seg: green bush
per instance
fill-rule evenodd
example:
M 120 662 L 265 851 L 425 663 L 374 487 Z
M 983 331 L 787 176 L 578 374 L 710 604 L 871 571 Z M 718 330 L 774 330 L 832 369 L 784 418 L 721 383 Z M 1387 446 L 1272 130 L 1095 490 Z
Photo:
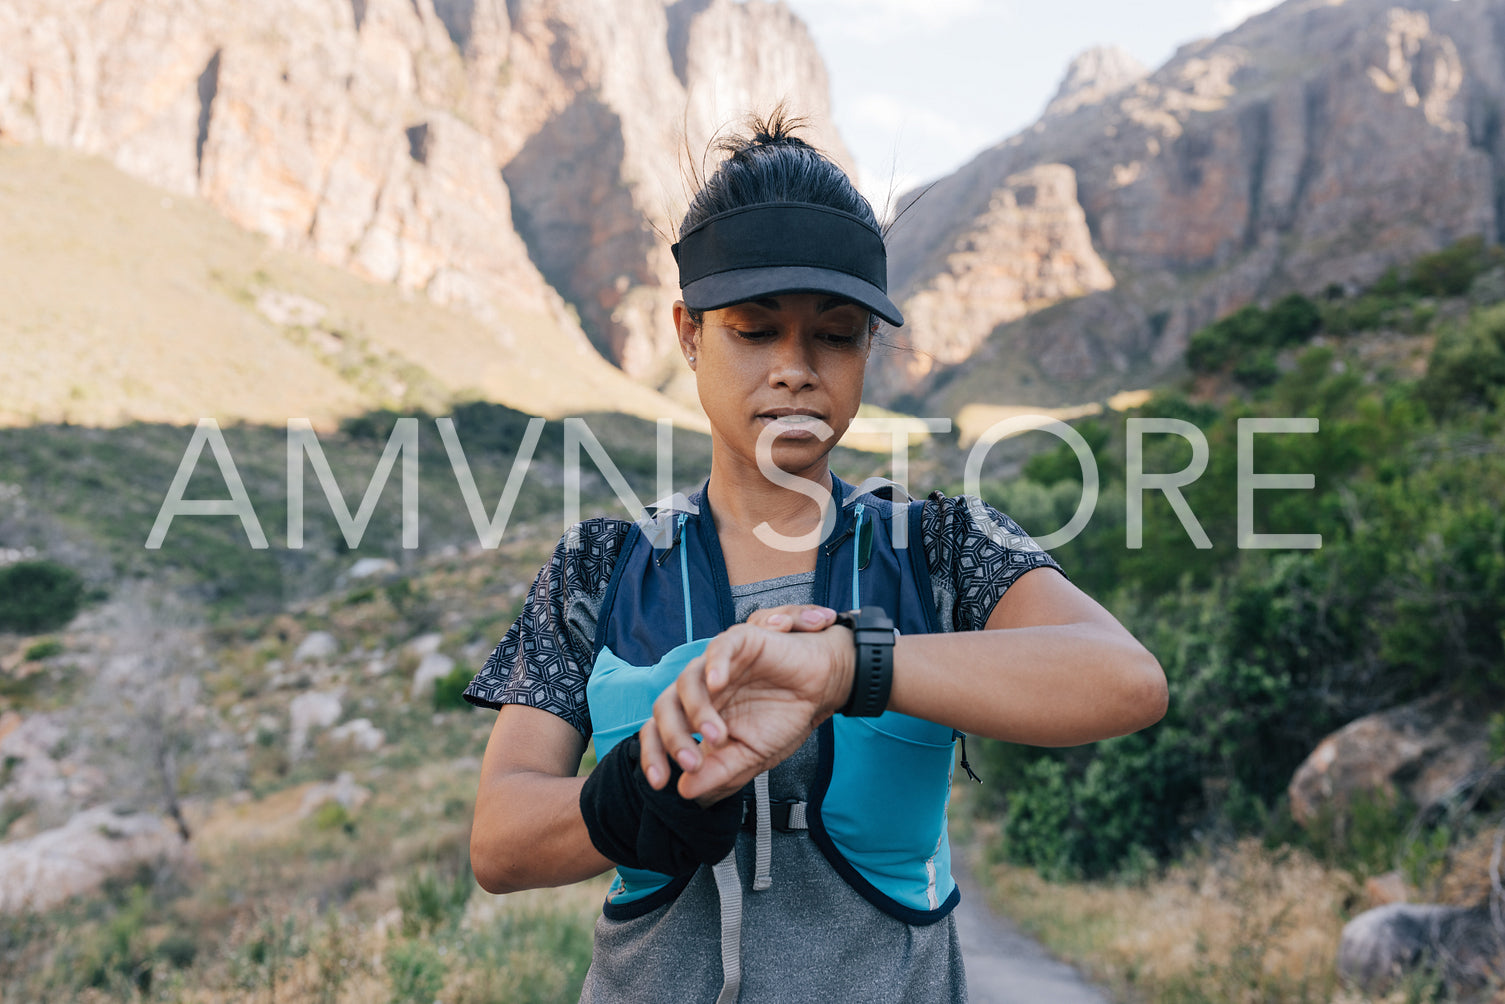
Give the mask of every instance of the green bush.
M 448 674 L 435 680 L 432 697 L 435 711 L 469 710 L 474 707 L 464 700 L 463 694 L 474 676 L 473 668 L 463 664 L 457 664 Z
M 70 568 L 49 560 L 21 561 L 0 569 L 0 630 L 31 632 L 53 630 L 65 627 L 76 615 L 81 607 L 84 593 L 84 584 L 80 575 Z
M 1421 295 L 1445 297 L 1460 296 L 1468 292 L 1475 278 L 1491 264 L 1491 253 L 1480 236 L 1467 237 L 1440 251 L 1423 257 L 1413 263 L 1406 284 L 1409 289 Z
M 1265 343 L 1273 348 L 1304 343 L 1320 329 L 1322 320 L 1318 307 L 1308 298 L 1298 293 L 1291 293 L 1273 305 L 1267 315 L 1265 326 Z
M 1235 365 L 1233 372 L 1234 379 L 1242 385 L 1252 388 L 1266 387 L 1276 382 L 1280 376 L 1274 350 L 1268 347 L 1262 347 L 1242 357 Z
M 46 638 L 31 645 L 24 651 L 24 658 L 29 661 L 40 661 L 62 653 L 65 649 L 61 642 L 54 638 Z
M 1497 407 L 1505 388 L 1505 304 L 1477 311 L 1461 324 L 1447 325 L 1438 335 L 1419 391 L 1423 399 L 1438 417 L 1449 417 L 1469 408 Z
M 431 1004 L 442 991 L 446 975 L 446 966 L 435 947 L 425 941 L 399 941 L 388 948 L 385 954 L 385 966 L 391 983 L 393 1004 Z
M 406 937 L 416 937 L 458 925 L 475 884 L 467 866 L 445 870 L 428 866 L 410 873 L 398 888 L 397 899 L 402 915 L 402 931 Z
M 355 824 L 346 807 L 337 801 L 327 801 L 313 813 L 311 820 L 315 829 L 324 832 L 339 830 L 348 834 L 355 833 Z

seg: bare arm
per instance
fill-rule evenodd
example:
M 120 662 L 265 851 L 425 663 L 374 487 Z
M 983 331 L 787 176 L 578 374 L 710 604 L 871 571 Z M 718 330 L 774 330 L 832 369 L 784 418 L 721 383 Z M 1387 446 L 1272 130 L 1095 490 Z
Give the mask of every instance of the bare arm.
M 896 644 L 891 709 L 988 737 L 1040 746 L 1076 745 L 1137 731 L 1158 721 L 1165 713 L 1169 695 L 1161 665 L 1109 612 L 1054 570 L 1042 568 L 1027 572 L 1011 585 L 989 616 L 985 630 L 901 637 Z
M 614 867 L 591 843 L 580 811 L 579 798 L 584 779 L 576 777 L 586 742 L 575 728 L 550 712 L 522 705 L 505 705 L 500 709 L 484 755 L 470 843 L 471 866 L 479 884 L 489 892 L 498 893 L 578 882 Z
M 1037 569 L 1020 576 L 999 601 L 982 631 L 900 637 L 895 647 L 890 709 L 992 738 L 1037 745 L 1075 745 L 1136 731 L 1160 720 L 1167 705 L 1167 686 L 1159 662 L 1108 612 L 1054 570 Z M 741 625 L 718 636 L 655 705 L 655 718 L 642 730 L 644 767 L 652 780 L 662 777 L 664 754 L 675 756 L 687 771 L 678 788 L 685 797 L 715 796 L 740 786 L 760 770 L 776 762 L 844 703 L 850 690 L 854 663 L 850 634 L 840 626 L 809 633 L 781 633 Z M 708 742 L 697 746 L 690 732 L 699 730 Z

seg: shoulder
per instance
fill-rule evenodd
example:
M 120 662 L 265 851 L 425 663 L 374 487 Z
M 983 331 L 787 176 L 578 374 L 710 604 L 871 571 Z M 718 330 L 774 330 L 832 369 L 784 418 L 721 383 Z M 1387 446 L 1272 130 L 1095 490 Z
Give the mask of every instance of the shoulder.
M 1051 567 L 1060 571 L 1060 566 L 1013 519 L 978 497 L 967 495 L 949 496 L 934 491 L 924 502 L 922 529 L 933 593 L 941 619 L 952 630 L 975 630 L 983 628 L 999 599 L 1021 575 L 1038 567 Z
M 604 588 L 623 544 L 634 525 L 630 521 L 605 517 L 597 517 L 580 521 L 567 529 L 557 544 L 546 571 L 560 578 L 567 589 L 596 592 Z
M 922 522 L 927 552 L 944 560 L 954 552 L 986 546 L 1020 555 L 1046 555 L 1042 548 L 1009 516 L 975 495 L 948 496 L 938 490 L 926 497 Z

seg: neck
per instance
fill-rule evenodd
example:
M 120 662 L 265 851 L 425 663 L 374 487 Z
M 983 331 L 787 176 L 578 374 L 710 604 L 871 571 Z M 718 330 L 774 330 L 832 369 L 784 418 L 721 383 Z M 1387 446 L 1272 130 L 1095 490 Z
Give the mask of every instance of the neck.
M 821 507 L 809 494 L 771 481 L 756 469 L 748 470 L 734 464 L 718 464 L 713 462 L 707 489 L 718 535 L 749 534 L 760 524 L 767 522 L 774 531 L 787 536 L 800 536 L 821 522 Z M 787 478 L 798 478 L 811 484 L 808 492 L 828 496 L 833 488 L 827 461 L 823 458 L 809 469 L 788 473 Z

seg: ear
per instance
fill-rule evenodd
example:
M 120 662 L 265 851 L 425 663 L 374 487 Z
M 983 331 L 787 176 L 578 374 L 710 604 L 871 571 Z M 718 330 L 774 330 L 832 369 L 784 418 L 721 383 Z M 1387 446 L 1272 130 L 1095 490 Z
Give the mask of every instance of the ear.
M 673 316 L 682 353 L 688 362 L 698 354 L 698 344 L 700 337 L 700 329 L 691 318 L 689 309 L 682 300 L 676 300 L 673 306 Z M 691 369 L 695 368 L 692 362 Z

